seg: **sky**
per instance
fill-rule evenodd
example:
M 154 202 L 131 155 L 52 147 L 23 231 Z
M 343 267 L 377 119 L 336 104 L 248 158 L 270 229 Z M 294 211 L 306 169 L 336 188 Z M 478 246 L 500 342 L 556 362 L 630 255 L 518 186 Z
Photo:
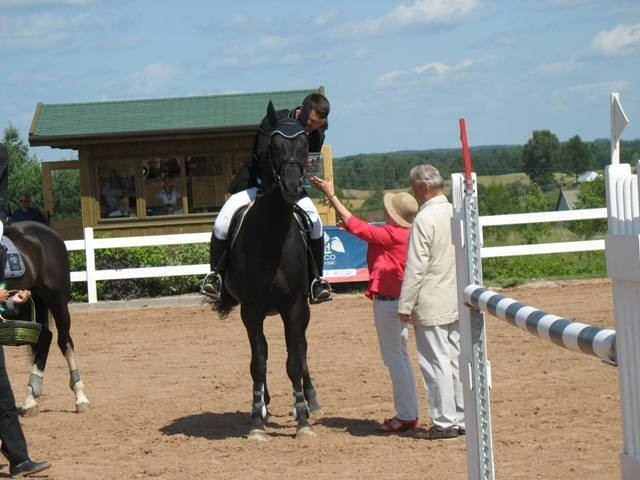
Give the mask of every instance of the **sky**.
M 470 146 L 527 143 L 534 130 L 548 129 L 564 141 L 577 134 L 584 140 L 610 137 L 610 92 L 620 92 L 620 102 L 630 121 L 621 138 L 640 139 L 640 0 L 436 0 L 347 2 L 335 0 L 213 2 L 209 0 L 0 0 L 0 127 L 15 126 L 26 141 L 37 102 L 50 104 L 276 91 L 323 87 L 332 105 L 326 142 L 332 145 L 334 157 L 368 153 L 460 147 L 458 118 L 466 118 Z M 30 149 L 41 161 L 75 158 L 75 152 L 41 147 Z

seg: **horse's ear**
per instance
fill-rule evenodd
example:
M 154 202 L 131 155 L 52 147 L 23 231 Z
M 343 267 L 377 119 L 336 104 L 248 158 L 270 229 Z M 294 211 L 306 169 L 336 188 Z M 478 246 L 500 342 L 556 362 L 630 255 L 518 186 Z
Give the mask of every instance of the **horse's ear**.
M 273 104 L 270 100 L 267 109 L 267 116 L 269 123 L 274 127 L 277 123 L 276 112 Z

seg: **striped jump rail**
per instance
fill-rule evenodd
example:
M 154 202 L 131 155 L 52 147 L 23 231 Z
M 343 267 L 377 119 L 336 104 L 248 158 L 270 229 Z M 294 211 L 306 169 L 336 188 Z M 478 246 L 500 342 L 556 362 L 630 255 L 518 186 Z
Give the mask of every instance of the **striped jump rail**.
M 569 320 L 540 310 L 494 292 L 478 285 L 469 285 L 464 290 L 463 295 L 466 302 L 476 309 L 487 312 L 521 329 L 564 348 L 588 354 L 609 362 L 616 364 L 616 331 Z

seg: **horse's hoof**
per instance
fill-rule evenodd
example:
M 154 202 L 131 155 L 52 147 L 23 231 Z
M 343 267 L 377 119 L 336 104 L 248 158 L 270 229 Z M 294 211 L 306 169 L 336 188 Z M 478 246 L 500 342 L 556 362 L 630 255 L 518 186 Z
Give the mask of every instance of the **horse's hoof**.
M 322 411 L 321 407 L 318 402 L 314 401 L 312 401 L 307 403 L 308 408 L 310 413 L 312 414 L 314 413 L 322 415 Z
M 304 426 L 299 428 L 298 427 L 296 434 L 296 439 L 303 439 L 308 438 L 317 437 L 317 435 L 311 426 Z
M 19 415 L 24 417 L 31 416 L 36 416 L 39 412 L 38 408 L 38 404 L 37 403 L 32 405 L 19 407 L 17 408 Z
M 90 410 L 90 406 L 89 402 L 82 402 L 76 404 L 76 413 L 84 413 Z
M 265 431 L 266 430 L 258 429 L 252 429 L 249 433 L 247 438 L 248 440 L 265 442 L 266 440 L 267 442 L 267 435 Z

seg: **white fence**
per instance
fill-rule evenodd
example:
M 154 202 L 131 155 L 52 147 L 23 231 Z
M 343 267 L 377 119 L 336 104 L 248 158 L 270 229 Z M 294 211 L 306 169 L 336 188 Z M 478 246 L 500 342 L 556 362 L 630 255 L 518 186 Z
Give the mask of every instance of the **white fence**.
M 95 251 L 99 249 L 185 244 L 206 243 L 210 242 L 211 232 L 200 233 L 95 239 L 92 228 L 84 228 L 84 240 L 65 241 L 68 251 L 85 251 L 86 271 L 71 271 L 71 282 L 87 282 L 88 303 L 97 303 L 96 281 L 156 277 L 191 275 L 204 275 L 209 272 L 209 264 L 203 264 L 103 270 L 96 270 L 95 259 Z M 480 216 L 480 228 L 493 226 L 598 219 L 607 219 L 607 208 L 592 209 L 486 216 Z M 600 240 L 560 242 L 528 245 L 516 245 L 482 248 L 482 258 L 541 254 L 604 250 L 604 239 Z

